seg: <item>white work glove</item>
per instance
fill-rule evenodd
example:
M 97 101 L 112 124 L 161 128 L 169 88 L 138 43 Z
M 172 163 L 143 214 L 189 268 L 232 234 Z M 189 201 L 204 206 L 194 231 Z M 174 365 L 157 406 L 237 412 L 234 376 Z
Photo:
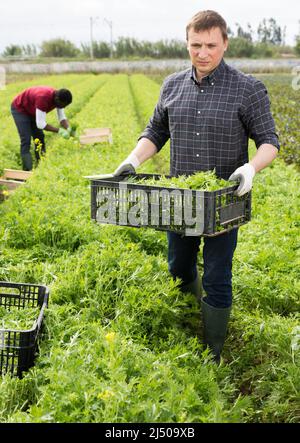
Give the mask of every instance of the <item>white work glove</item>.
M 139 160 L 135 154 L 131 153 L 118 167 L 114 172 L 113 175 L 116 176 L 132 174 L 136 172 L 135 170 L 140 164 Z
M 70 138 L 70 134 L 69 134 L 68 130 L 67 130 L 63 128 L 59 128 L 58 133 L 59 135 L 65 139 L 69 139 Z
M 253 178 L 254 178 L 256 172 L 254 167 L 249 163 L 247 163 L 242 166 L 236 169 L 233 173 L 229 178 L 230 181 L 239 181 L 239 186 L 237 190 L 235 192 L 237 196 L 241 196 L 250 191 L 252 187 Z

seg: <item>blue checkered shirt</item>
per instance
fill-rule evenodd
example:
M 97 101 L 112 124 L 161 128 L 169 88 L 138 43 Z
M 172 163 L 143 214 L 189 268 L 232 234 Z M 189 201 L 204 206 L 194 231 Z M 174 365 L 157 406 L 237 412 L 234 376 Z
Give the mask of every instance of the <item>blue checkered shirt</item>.
M 140 138 L 145 137 L 151 140 L 159 151 L 170 137 L 170 175 L 191 174 L 197 171 L 205 171 L 215 169 L 217 176 L 227 179 L 235 169 L 248 161 L 248 144 L 249 138 L 254 140 L 257 148 L 265 143 L 271 144 L 279 149 L 279 142 L 270 108 L 270 103 L 267 91 L 262 82 L 229 66 L 222 60 L 213 73 L 198 82 L 196 76 L 194 67 L 181 72 L 172 74 L 166 78 L 161 89 L 159 100 L 148 124 Z

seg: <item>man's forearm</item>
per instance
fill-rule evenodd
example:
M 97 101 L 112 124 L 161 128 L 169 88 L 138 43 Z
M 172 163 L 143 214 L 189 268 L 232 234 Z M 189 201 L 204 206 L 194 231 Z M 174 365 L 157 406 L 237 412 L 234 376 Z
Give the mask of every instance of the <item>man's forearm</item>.
M 258 149 L 255 155 L 249 162 L 255 169 L 256 173 L 263 169 L 267 166 L 276 158 L 278 151 L 278 149 L 274 146 L 270 144 L 262 144 Z
M 144 137 L 138 141 L 137 145 L 133 151 L 132 150 L 131 154 L 134 154 L 137 158 L 140 164 L 144 162 L 153 156 L 157 153 L 157 149 L 154 143 L 150 140 Z
M 58 133 L 59 129 L 51 125 L 47 124 L 43 129 L 44 130 L 56 133 Z

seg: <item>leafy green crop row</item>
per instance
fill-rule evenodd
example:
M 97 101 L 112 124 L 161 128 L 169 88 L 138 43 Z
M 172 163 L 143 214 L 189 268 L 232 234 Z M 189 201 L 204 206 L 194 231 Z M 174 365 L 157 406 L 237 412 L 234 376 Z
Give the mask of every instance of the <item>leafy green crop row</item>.
M 300 99 L 300 90 L 293 87 L 293 75 L 283 75 L 279 77 L 280 81 L 278 81 L 278 77 L 270 75 L 272 76 L 262 76 L 262 79 L 266 85 L 270 95 L 272 111 L 276 124 L 277 131 L 280 139 L 281 147 L 281 152 L 280 154 L 285 161 L 290 164 L 292 163 L 297 165 L 298 169 L 300 169 L 300 148 L 299 133 L 300 121 L 299 105 Z

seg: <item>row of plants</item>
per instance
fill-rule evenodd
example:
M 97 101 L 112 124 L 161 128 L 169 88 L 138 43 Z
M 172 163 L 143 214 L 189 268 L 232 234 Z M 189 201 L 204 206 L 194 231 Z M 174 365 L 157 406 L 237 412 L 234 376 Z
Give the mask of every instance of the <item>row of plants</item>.
M 0 387 L 0 421 L 8 422 L 298 422 L 300 417 L 297 396 L 300 386 L 299 359 L 300 335 L 298 318 L 299 306 L 299 252 L 300 200 L 299 174 L 292 165 L 287 166 L 280 158 L 255 177 L 252 220 L 240 229 L 233 271 L 234 303 L 228 338 L 224 350 L 224 364 L 217 368 L 201 344 L 202 339 L 199 306 L 190 294 L 183 295 L 169 275 L 167 267 L 167 248 L 165 234 L 149 229 L 138 229 L 96 224 L 90 220 L 90 185 L 83 175 L 111 172 L 132 150 L 158 97 L 160 85 L 141 75 L 129 77 L 123 74 L 107 77 L 74 116 L 80 132 L 85 127 L 112 127 L 114 145 L 106 143 L 82 148 L 77 141 L 51 137 L 51 146 L 28 182 L 0 206 L 0 278 L 4 280 L 45 284 L 50 288 L 50 300 L 46 315 L 46 332 L 36 364 L 21 380 L 2 375 Z M 144 172 L 168 173 L 168 159 L 159 163 L 154 158 L 142 166 Z M 199 268 L 204 265 L 199 253 Z M 163 158 L 166 147 L 157 156 Z M 149 97 L 144 91 L 151 90 Z
M 139 124 L 141 132 L 144 130 L 152 114 L 159 95 L 159 85 L 151 79 L 142 74 L 136 74 L 129 77 L 129 83 Z M 142 165 L 141 170 L 142 171 L 165 174 L 169 173 L 170 149 L 169 140 L 157 156 L 153 157 L 152 161 L 153 169 L 149 169 L 150 165 Z
M 296 74 L 294 75 L 283 75 L 280 82 L 276 81 L 276 77 L 270 76 L 262 76 L 262 79 L 268 88 L 271 100 L 272 111 L 275 119 L 278 133 L 282 146 L 281 155 L 288 164 L 296 164 L 299 169 L 300 167 L 300 145 L 299 136 L 300 116 L 299 112 L 300 90 L 296 83 Z M 298 75 L 298 83 L 299 81 L 299 73 Z

